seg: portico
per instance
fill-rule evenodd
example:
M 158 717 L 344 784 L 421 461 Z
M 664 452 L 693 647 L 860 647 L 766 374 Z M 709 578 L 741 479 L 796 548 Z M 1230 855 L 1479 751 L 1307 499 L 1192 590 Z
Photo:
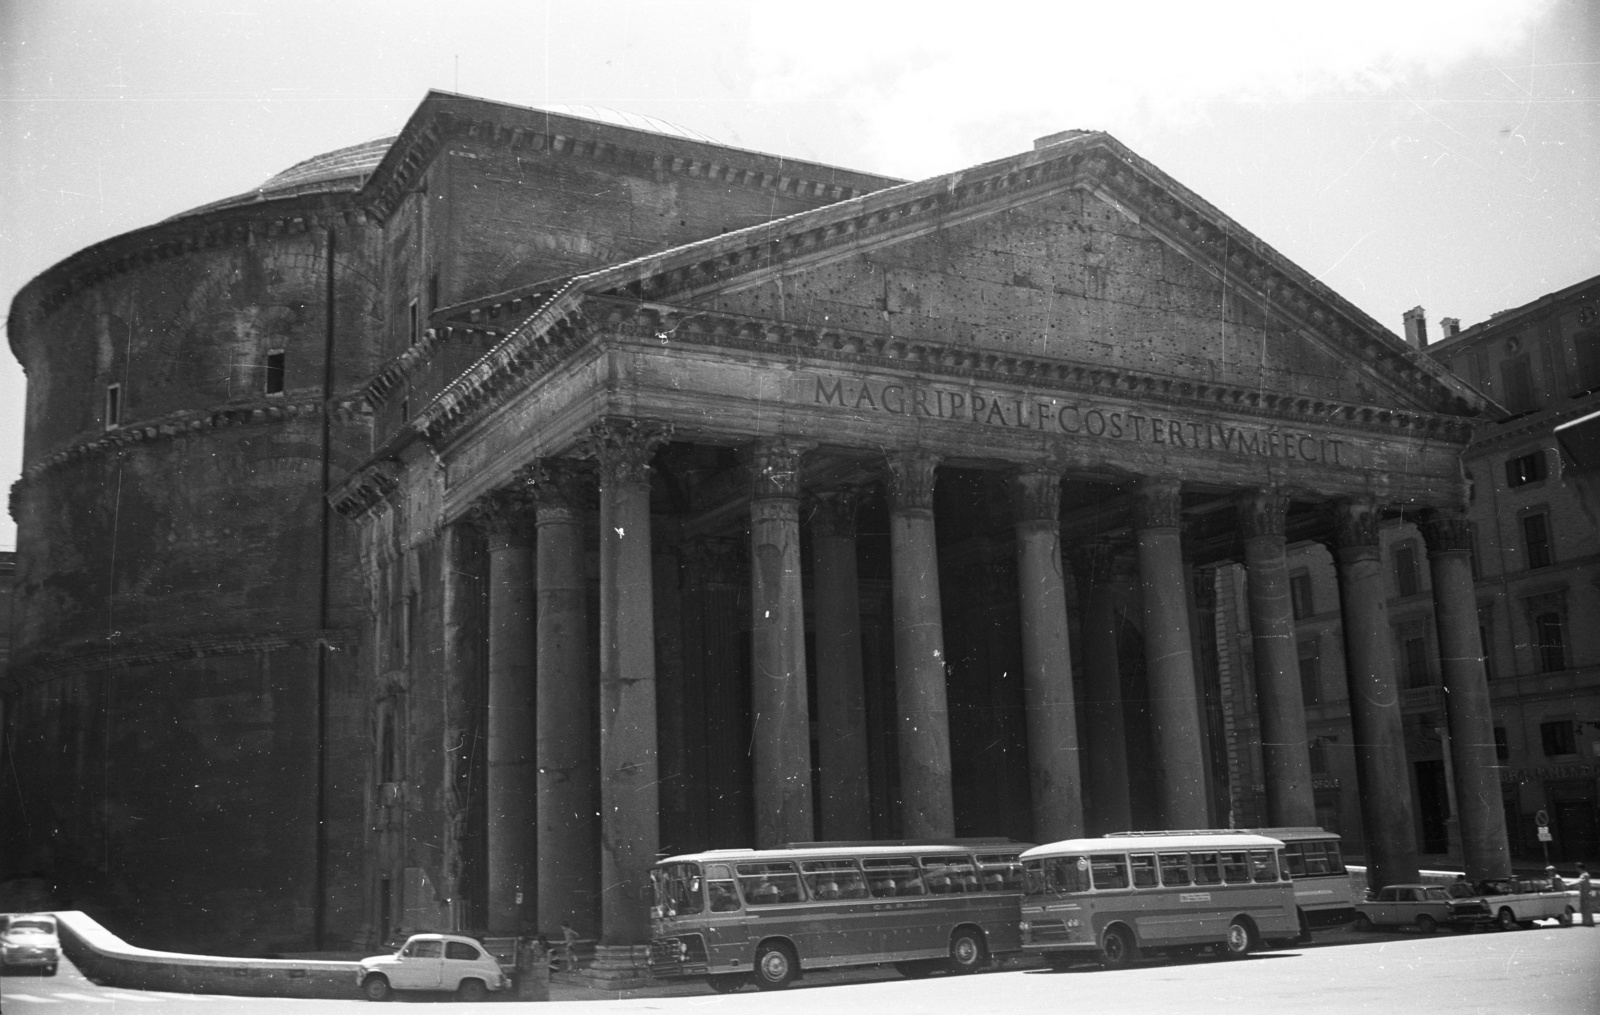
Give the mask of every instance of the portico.
M 521 684 L 519 659 L 536 660 L 534 717 L 488 725 L 491 767 L 539 759 L 535 806 L 489 813 L 484 828 L 494 893 L 524 860 L 537 871 L 534 921 L 547 932 L 566 919 L 601 942 L 595 975 L 620 984 L 635 976 L 648 932 L 647 870 L 658 852 L 840 838 L 1001 834 L 1040 842 L 1127 827 L 1212 828 L 1229 820 L 1215 789 L 1223 745 L 1209 721 L 1195 574 L 1226 560 L 1246 565 L 1257 697 L 1273 820 L 1315 822 L 1283 562 L 1285 539 L 1323 539 L 1338 545 L 1369 859 L 1378 883 L 1416 877 L 1408 794 L 1389 774 L 1402 744 L 1395 670 L 1368 553 L 1371 524 L 1387 515 L 1459 509 L 1467 494 L 1458 461 L 1479 396 L 1105 134 L 1087 134 L 953 176 L 906 185 L 570 279 L 411 418 L 409 439 L 433 452 L 354 476 L 343 492 L 354 516 L 389 509 L 444 531 L 487 516 L 484 504 L 533 503 L 536 523 L 490 544 L 488 701 L 492 710 Z M 1442 579 L 1435 611 L 1456 645 L 1471 626 L 1472 599 Z M 1463 838 L 1493 840 L 1480 807 L 1463 811 Z M 1442 528 L 1435 566 L 1454 576 L 1460 550 Z M 537 812 L 538 841 L 513 825 Z M 524 625 L 514 650 L 497 632 Z

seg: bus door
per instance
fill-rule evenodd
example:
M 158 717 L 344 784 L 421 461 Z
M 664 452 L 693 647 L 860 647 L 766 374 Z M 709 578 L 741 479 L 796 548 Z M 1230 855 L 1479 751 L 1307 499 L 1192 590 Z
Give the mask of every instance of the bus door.
M 881 933 L 877 928 L 866 878 L 854 858 L 801 861 L 801 876 L 811 903 L 807 906 L 796 940 L 803 960 L 810 958 L 845 958 L 878 952 Z
M 707 901 L 704 924 L 708 955 L 714 966 L 737 958 L 744 968 L 750 961 L 747 922 L 731 865 L 724 863 L 709 863 L 704 865 Z

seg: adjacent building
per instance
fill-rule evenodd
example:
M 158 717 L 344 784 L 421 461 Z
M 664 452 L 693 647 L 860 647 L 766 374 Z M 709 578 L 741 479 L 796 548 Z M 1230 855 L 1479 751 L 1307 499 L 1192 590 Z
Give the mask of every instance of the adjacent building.
M 1360 838 L 1378 880 L 1414 878 L 1421 854 L 1409 757 L 1413 731 L 1387 548 L 1393 525 L 1420 525 L 1432 581 L 1407 602 L 1437 624 L 1459 834 L 1469 870 L 1497 873 L 1509 866 L 1490 693 L 1479 652 L 1470 520 L 1483 498 L 1462 467 L 1477 425 L 1500 411 L 1476 386 L 1392 333 L 1107 133 L 1069 130 L 998 161 L 911 183 L 729 148 L 659 123 L 606 122 L 433 92 L 396 137 L 308 160 L 249 193 L 101 243 L 46 271 L 17 297 L 9 328 L 30 382 L 24 477 L 11 496 L 19 527 L 16 640 L 3 731 L 20 780 L 1 821 L 6 870 L 40 866 L 139 944 L 275 951 L 376 941 L 402 928 L 547 929 L 565 920 L 600 941 L 595 976 L 620 983 L 637 976 L 648 928 L 646 868 L 663 852 L 805 840 L 1000 834 L 1036 842 L 1116 829 L 1242 824 L 1248 806 L 1268 824 L 1339 823 L 1320 785 L 1322 702 L 1305 703 L 1290 546 L 1333 545 L 1314 613 L 1353 693 L 1344 792 L 1364 815 Z

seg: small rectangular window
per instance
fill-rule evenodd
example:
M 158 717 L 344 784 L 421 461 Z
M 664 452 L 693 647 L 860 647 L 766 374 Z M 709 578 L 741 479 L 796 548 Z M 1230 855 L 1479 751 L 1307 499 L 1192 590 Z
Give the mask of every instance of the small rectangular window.
M 1526 555 L 1526 565 L 1529 570 L 1549 566 L 1553 561 L 1548 520 L 1544 513 L 1537 513 L 1523 516 L 1522 525 Z
M 1507 460 L 1506 465 L 1506 479 L 1508 487 L 1516 487 L 1543 480 L 1546 475 L 1546 456 L 1542 450 Z
M 1561 720 L 1542 723 L 1540 728 L 1544 754 L 1551 757 L 1576 754 L 1576 740 L 1573 720 Z
M 1296 620 L 1308 618 L 1314 614 L 1313 596 L 1311 578 L 1307 571 L 1298 571 L 1290 575 L 1290 588 L 1293 616 Z
M 109 429 L 119 426 L 122 421 L 121 383 L 114 383 L 107 386 L 105 395 L 104 422 L 105 428 Z
M 1504 762 L 1509 760 L 1509 748 L 1506 727 L 1495 727 L 1493 732 L 1494 738 L 1496 757 L 1498 761 Z
M 1303 704 L 1308 705 L 1321 703 L 1320 664 L 1315 648 L 1302 645 L 1299 660 L 1299 673 L 1302 692 Z
M 284 391 L 285 353 L 281 350 L 268 351 L 266 358 L 264 390 L 266 395 L 281 395 Z
M 1557 612 L 1545 612 L 1534 617 L 1535 646 L 1538 657 L 1540 670 L 1544 672 L 1556 672 L 1566 668 L 1563 624 L 1561 615 Z
M 415 345 L 421 339 L 420 326 L 419 300 L 411 299 L 409 306 L 409 341 L 411 345 Z
M 1393 556 L 1399 596 L 1404 597 L 1416 595 L 1420 589 L 1420 582 L 1417 564 L 1417 556 L 1415 546 L 1409 542 L 1398 546 L 1394 550 Z
M 1428 664 L 1426 637 L 1421 635 L 1413 635 L 1403 639 L 1402 654 L 1407 688 L 1416 688 L 1428 686 L 1431 682 Z
M 1322 737 L 1312 739 L 1308 747 L 1309 763 L 1313 775 L 1327 775 L 1328 771 L 1326 742 Z

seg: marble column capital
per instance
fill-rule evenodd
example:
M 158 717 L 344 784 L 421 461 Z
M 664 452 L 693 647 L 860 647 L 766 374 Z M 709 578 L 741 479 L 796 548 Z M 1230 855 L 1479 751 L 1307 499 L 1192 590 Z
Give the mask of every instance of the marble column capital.
M 533 497 L 525 487 L 519 486 L 494 490 L 474 502 L 468 513 L 468 520 L 486 534 L 491 550 L 515 547 L 526 548 L 534 544 L 535 509 Z
M 585 448 L 599 463 L 603 483 L 648 483 L 650 461 L 656 450 L 671 437 L 670 424 L 624 417 L 606 417 L 591 427 L 584 440 Z
M 1472 525 L 1463 511 L 1449 509 L 1433 509 L 1424 513 L 1419 526 L 1430 555 L 1472 551 Z
M 1061 490 L 1061 475 L 1058 471 L 1041 469 L 1029 469 L 1016 471 L 1010 477 L 1016 522 L 1049 522 L 1054 523 L 1059 521 Z
M 1175 480 L 1157 479 L 1144 479 L 1133 489 L 1133 523 L 1136 530 L 1167 528 L 1177 529 L 1180 525 L 1182 512 L 1181 493 L 1181 483 Z
M 857 535 L 856 514 L 860 499 L 860 492 L 851 487 L 812 492 L 809 499 L 811 509 L 809 521 L 814 536 L 852 538 Z
M 801 458 L 816 445 L 781 437 L 760 440 L 749 446 L 748 469 L 751 481 L 751 495 L 753 499 L 785 498 L 798 499 L 800 495 Z
M 891 513 L 918 511 L 932 512 L 938 456 L 922 452 L 905 452 L 889 455 L 886 460 L 886 479 Z
M 593 470 L 574 460 L 550 458 L 541 460 L 523 471 L 524 485 L 533 499 L 538 525 L 569 523 L 577 521 L 588 501 L 595 482 Z
M 1235 497 L 1236 519 L 1239 530 L 1245 539 L 1261 537 L 1285 537 L 1286 518 L 1291 499 L 1286 493 L 1276 489 L 1258 489 L 1242 491 Z
M 1380 543 L 1379 528 L 1382 517 L 1381 506 L 1375 498 L 1348 498 L 1336 502 L 1331 510 L 1334 527 L 1335 545 L 1342 550 L 1353 550 L 1362 549 L 1376 551 Z

